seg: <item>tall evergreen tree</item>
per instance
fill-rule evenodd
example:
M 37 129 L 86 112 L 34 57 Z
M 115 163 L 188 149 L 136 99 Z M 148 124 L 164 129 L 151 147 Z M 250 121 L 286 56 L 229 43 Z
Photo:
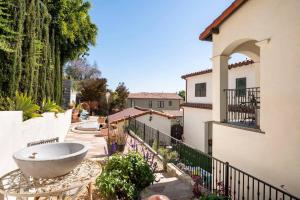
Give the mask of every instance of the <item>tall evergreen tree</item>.
M 89 49 L 89 45 L 94 45 L 97 31 L 96 27 L 90 20 L 88 13 L 90 7 L 90 3 L 83 0 L 0 0 L 0 90 L 2 95 L 7 96 L 13 96 L 17 90 L 31 96 L 35 100 L 40 101 L 44 98 L 50 98 L 54 100 L 58 103 L 61 103 L 62 93 L 62 87 L 63 67 L 66 62 L 74 59 L 86 53 Z

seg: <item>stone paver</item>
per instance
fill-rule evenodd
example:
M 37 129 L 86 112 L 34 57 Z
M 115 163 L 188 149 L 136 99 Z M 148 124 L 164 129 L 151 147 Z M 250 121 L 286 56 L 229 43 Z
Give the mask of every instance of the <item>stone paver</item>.
M 145 200 L 152 195 L 157 194 L 164 195 L 171 199 L 172 200 L 188 200 L 193 199 L 192 186 L 184 182 L 183 182 L 175 177 L 168 177 L 168 175 L 164 174 L 156 174 L 156 176 L 161 177 L 160 181 L 146 188 L 141 194 L 142 200 Z
M 87 145 L 89 149 L 87 156 L 87 158 L 103 158 L 107 156 L 107 149 L 106 142 L 104 137 L 99 137 L 99 135 L 86 133 L 82 134 L 83 133 L 75 133 L 71 131 L 70 130 L 65 139 L 65 142 L 79 142 L 83 143 Z M 72 124 L 72 126 L 75 126 L 77 124 Z

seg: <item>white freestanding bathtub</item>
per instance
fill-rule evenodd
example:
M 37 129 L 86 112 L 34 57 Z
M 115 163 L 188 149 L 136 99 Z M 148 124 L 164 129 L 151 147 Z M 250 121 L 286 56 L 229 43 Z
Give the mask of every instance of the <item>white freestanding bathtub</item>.
M 54 143 L 50 144 L 42 144 L 24 148 L 14 154 L 13 157 L 15 161 L 20 169 L 26 176 L 30 176 L 36 178 L 52 178 L 64 175 L 68 173 L 81 163 L 87 153 L 88 149 L 84 144 L 78 143 Z

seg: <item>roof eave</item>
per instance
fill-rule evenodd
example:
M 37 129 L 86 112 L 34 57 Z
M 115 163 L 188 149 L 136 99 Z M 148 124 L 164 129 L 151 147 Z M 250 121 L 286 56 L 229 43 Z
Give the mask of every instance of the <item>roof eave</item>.
M 228 8 L 223 11 L 221 15 L 214 20 L 199 36 L 199 40 L 206 41 L 212 41 L 212 37 L 213 33 L 219 34 L 219 26 L 224 22 L 236 11 L 248 0 L 235 0 Z

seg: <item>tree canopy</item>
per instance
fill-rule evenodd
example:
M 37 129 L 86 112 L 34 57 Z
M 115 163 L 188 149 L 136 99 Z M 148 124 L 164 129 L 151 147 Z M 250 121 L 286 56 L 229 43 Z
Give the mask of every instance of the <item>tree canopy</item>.
M 89 79 L 96 79 L 101 77 L 101 72 L 98 68 L 96 64 L 90 65 L 86 59 L 87 58 L 78 58 L 78 59 L 71 61 L 66 64 L 65 71 L 65 75 L 69 78 L 74 79 L 72 80 L 79 81 Z
M 129 91 L 127 87 L 126 87 L 124 82 L 120 82 L 117 87 L 113 93 L 113 97 L 111 101 L 111 106 L 110 104 L 111 109 L 123 110 L 126 106 L 126 100 L 129 94 Z
M 186 94 L 185 90 L 180 90 L 178 93 L 179 97 L 180 95 L 185 101 L 185 92 Z
M 96 79 L 92 79 L 86 80 L 81 82 L 81 101 L 98 101 L 96 102 L 103 100 L 107 91 L 107 80 L 104 78 L 98 78 Z

